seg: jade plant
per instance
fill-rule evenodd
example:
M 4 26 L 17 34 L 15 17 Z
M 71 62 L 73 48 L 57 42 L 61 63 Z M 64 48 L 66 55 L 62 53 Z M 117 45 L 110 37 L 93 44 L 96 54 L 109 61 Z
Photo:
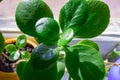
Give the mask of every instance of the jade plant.
M 108 5 L 104 2 L 100 0 L 68 0 L 65 5 L 61 8 L 59 16 L 59 20 L 57 22 L 54 18 L 54 16 L 49 6 L 42 0 L 22 0 L 18 5 L 16 9 L 16 13 L 15 16 L 17 25 L 20 30 L 24 33 L 35 38 L 35 40 L 39 43 L 37 47 L 35 48 L 34 49 L 29 60 L 27 61 L 22 61 L 18 64 L 17 69 L 17 73 L 20 79 L 21 80 L 61 80 L 63 75 L 65 71 L 67 71 L 69 75 L 69 80 L 73 79 L 74 80 L 103 80 L 105 75 L 105 67 L 104 62 L 100 53 L 98 45 L 93 41 L 88 39 L 90 39 L 98 36 L 107 28 L 109 21 L 110 15 L 110 11 Z M 81 39 L 85 39 L 80 41 L 73 44 L 69 45 L 69 43 L 76 38 Z M 61 32 L 60 34 L 60 30 L 61 28 Z

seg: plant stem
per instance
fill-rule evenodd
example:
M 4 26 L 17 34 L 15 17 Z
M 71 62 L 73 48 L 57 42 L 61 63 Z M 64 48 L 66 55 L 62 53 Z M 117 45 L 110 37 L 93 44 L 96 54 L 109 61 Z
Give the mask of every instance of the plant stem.
M 120 64 L 118 63 L 110 62 L 106 62 L 108 63 L 104 63 L 106 64 L 106 68 L 109 68 L 113 66 L 120 66 Z
M 3 53 L 1 54 L 5 59 L 9 60 L 9 57 Z
M 68 29 L 63 33 L 62 33 L 61 37 L 58 41 L 58 45 L 59 47 L 67 45 L 73 38 L 74 37 L 74 33 L 73 29 L 70 28 Z

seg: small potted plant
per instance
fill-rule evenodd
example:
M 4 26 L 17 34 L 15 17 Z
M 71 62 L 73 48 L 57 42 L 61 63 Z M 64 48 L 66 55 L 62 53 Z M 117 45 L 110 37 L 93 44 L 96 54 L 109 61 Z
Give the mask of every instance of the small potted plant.
M 16 67 L 19 61 L 20 62 L 22 60 L 28 60 L 30 57 L 30 53 L 33 51 L 31 50 L 35 47 L 35 43 L 33 46 L 33 43 L 27 40 L 26 36 L 25 35 L 21 35 L 16 38 L 18 39 L 11 39 L 5 40 L 5 41 L 4 43 L 4 39 L 1 33 L 0 37 L 1 35 L 1 44 L 0 44 L 2 48 L 1 47 L 0 62 L 0 79 L 5 80 L 19 80 L 19 79 L 16 73 Z

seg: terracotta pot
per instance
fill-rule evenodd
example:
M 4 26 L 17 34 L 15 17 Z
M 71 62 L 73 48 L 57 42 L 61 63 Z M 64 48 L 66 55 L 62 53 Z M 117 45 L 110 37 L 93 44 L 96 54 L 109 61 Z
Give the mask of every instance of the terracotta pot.
M 0 71 L 0 80 L 19 80 L 19 77 L 18 77 L 16 72 L 4 72 Z
M 15 43 L 16 42 L 16 38 L 12 38 L 10 39 L 5 39 L 5 45 L 12 43 Z M 32 46 L 35 47 L 38 45 L 34 42 L 30 40 L 27 40 L 27 44 Z
M 0 80 L 19 80 L 19 78 L 16 72 L 4 72 L 0 71 Z M 8 44 L 17 42 L 16 41 L 16 39 L 14 38 L 12 39 L 6 39 L 5 41 L 5 45 Z M 29 45 L 35 47 L 37 46 L 37 44 L 29 40 L 27 40 L 27 45 Z

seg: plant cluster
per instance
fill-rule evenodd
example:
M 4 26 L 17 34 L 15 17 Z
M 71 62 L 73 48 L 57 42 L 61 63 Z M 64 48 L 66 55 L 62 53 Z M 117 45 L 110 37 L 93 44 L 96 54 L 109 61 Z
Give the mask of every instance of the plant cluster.
M 109 22 L 110 14 L 109 8 L 107 4 L 100 0 L 68 0 L 65 5 L 61 8 L 58 23 L 54 18 L 54 16 L 49 6 L 42 0 L 22 0 L 18 5 L 16 9 L 16 12 L 15 16 L 17 25 L 20 30 L 24 33 L 35 38 L 38 43 L 40 43 L 33 51 L 29 60 L 27 61 L 21 61 L 18 65 L 16 70 L 20 80 L 61 80 L 62 76 L 64 75 L 65 69 L 66 68 L 70 76 L 69 80 L 73 79 L 74 80 L 103 80 L 105 75 L 105 67 L 104 62 L 101 56 L 98 45 L 94 42 L 87 39 L 93 38 L 100 35 L 107 27 Z M 69 45 L 69 44 L 74 38 L 79 38 L 86 39 L 75 43 L 77 44 Z M 60 33 L 60 28 L 62 31 L 61 36 Z
M 15 61 L 21 58 L 24 59 L 29 60 L 30 56 L 30 52 L 32 52 L 32 50 L 26 49 L 25 48 L 26 44 L 27 46 L 27 39 L 25 35 L 19 35 L 17 38 L 15 43 L 11 43 L 6 45 L 5 48 L 6 55 L 7 54 L 9 54 L 9 60 L 11 61 Z

